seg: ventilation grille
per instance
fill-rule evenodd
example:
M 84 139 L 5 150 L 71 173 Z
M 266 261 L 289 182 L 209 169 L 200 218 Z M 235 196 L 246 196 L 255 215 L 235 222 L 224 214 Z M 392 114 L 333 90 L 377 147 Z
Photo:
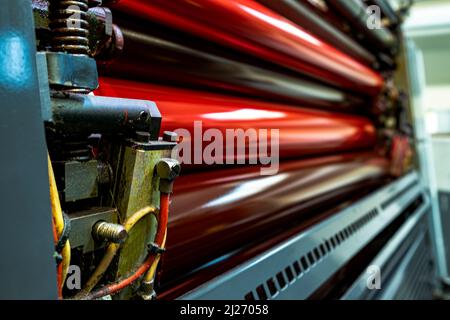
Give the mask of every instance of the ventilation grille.
M 427 300 L 432 299 L 433 295 L 432 296 L 433 287 L 432 283 L 429 279 L 433 279 L 433 271 L 434 269 L 432 259 L 430 253 L 430 247 L 428 243 L 428 234 L 422 241 L 422 242 L 415 253 L 411 262 L 405 271 L 405 278 L 402 282 L 402 284 L 394 299 L 399 300 Z
M 249 292 L 244 296 L 245 300 L 266 300 L 275 298 L 279 293 L 287 288 L 320 263 L 341 244 L 351 238 L 355 232 L 359 230 L 373 219 L 379 214 L 378 210 L 374 208 L 360 218 L 325 240 L 319 245 L 283 269 L 253 290 Z

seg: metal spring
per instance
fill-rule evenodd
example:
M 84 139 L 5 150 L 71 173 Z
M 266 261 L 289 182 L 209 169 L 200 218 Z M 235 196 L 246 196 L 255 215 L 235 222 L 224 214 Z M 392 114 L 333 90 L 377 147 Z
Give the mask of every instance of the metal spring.
M 82 140 L 70 139 L 66 138 L 64 142 L 60 144 L 58 152 L 61 158 L 66 160 L 85 161 L 90 160 L 91 156 L 91 151 L 88 146 L 88 142 L 86 140 Z
M 89 42 L 88 38 L 89 30 L 88 31 L 89 24 L 87 18 L 88 4 L 88 0 L 51 0 L 50 7 L 51 20 L 50 25 L 53 35 L 52 47 L 54 51 L 61 52 L 65 52 L 75 54 L 89 54 Z

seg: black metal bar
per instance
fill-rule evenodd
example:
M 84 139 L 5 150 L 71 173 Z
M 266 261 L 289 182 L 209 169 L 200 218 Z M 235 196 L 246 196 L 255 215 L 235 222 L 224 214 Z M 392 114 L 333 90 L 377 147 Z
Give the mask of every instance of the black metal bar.
M 73 134 L 91 133 L 120 134 L 131 134 L 137 131 L 141 131 L 150 132 L 152 140 L 157 140 L 159 133 L 161 121 L 161 115 L 154 102 L 144 100 L 126 99 L 74 94 L 55 94 L 51 99 L 53 118 L 51 125 L 57 131 L 68 135 Z

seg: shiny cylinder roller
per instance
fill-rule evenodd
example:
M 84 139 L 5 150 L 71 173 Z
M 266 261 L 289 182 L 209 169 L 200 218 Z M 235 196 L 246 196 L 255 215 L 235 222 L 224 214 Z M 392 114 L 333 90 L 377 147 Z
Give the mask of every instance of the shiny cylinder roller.
M 313 11 L 306 3 L 302 3 L 302 1 L 290 0 L 280 0 L 276 1 L 270 0 L 257 0 L 261 3 L 304 28 L 322 40 L 327 42 L 343 52 L 364 63 L 370 66 L 375 64 L 376 58 L 368 51 L 350 37 L 339 30 Z
M 395 37 L 389 30 L 382 26 L 373 27 L 369 29 L 367 24 L 372 20 L 369 20 L 368 8 L 361 0 L 335 0 L 329 2 L 330 7 L 333 8 L 340 13 L 355 27 L 370 41 L 380 49 L 389 50 L 393 51 L 396 44 Z
M 272 147 L 279 147 L 279 158 L 301 157 L 354 150 L 373 148 L 376 142 L 376 132 L 372 123 L 366 118 L 359 116 L 313 110 L 278 104 L 261 102 L 253 100 L 236 98 L 208 93 L 164 87 L 129 81 L 107 78 L 101 78 L 99 87 L 96 94 L 118 97 L 127 97 L 135 99 L 150 99 L 155 102 L 162 115 L 162 129 L 171 131 L 182 129 L 189 134 L 183 136 L 183 141 L 192 145 L 192 151 L 201 150 L 208 144 L 205 142 L 194 146 L 197 140 L 202 139 L 201 135 L 209 129 L 219 130 L 225 138 L 227 129 L 235 130 L 239 129 L 246 130 L 279 130 L 279 141 L 273 141 Z M 255 156 L 250 151 L 254 145 L 249 143 L 247 150 L 246 157 Z M 185 161 L 183 165 L 183 170 L 190 168 Z M 205 164 L 201 163 L 193 167 L 204 168 Z M 223 150 L 224 162 L 229 159 Z M 258 139 L 252 142 L 257 144 L 264 141 Z M 224 148 L 228 142 L 224 140 Z M 195 160 L 193 155 L 190 160 Z
M 270 71 L 263 68 L 225 58 L 213 53 L 209 53 L 192 44 L 192 39 L 181 39 L 159 28 L 143 25 L 135 25 L 127 19 L 114 19 L 121 27 L 126 45 L 120 57 L 109 63 L 100 67 L 100 74 L 109 76 L 133 78 L 148 82 L 206 89 L 212 89 L 226 93 L 244 95 L 254 97 L 293 103 L 304 104 L 321 108 L 350 111 L 367 108 L 362 97 L 303 78 L 285 75 L 279 72 Z
M 235 0 L 221 1 L 199 0 L 179 0 L 175 1 L 157 0 L 150 1 L 142 0 L 124 0 L 112 7 L 130 14 L 161 23 L 249 54 L 286 67 L 338 87 L 345 88 L 366 94 L 378 94 L 383 84 L 383 80 L 380 75 L 333 47 L 315 37 L 300 27 L 263 6 L 251 0 Z
M 279 174 L 266 177 L 260 177 L 258 167 L 233 169 L 181 176 L 175 186 L 168 231 L 170 235 L 162 266 L 163 282 L 172 281 L 206 264 L 211 265 L 218 264 L 234 251 L 251 244 L 255 244 L 296 226 L 318 218 L 320 214 L 348 200 L 370 182 L 379 182 L 388 176 L 388 162 L 374 154 L 349 154 L 299 161 L 283 162 Z

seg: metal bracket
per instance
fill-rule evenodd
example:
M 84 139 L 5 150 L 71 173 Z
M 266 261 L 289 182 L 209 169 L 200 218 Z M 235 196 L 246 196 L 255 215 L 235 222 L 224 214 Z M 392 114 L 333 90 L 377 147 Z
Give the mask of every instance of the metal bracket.
M 70 54 L 58 52 L 45 52 L 47 60 L 49 82 L 50 86 L 59 89 L 79 89 L 87 91 L 94 91 L 98 86 L 98 77 L 96 61 L 93 59 L 85 55 Z

